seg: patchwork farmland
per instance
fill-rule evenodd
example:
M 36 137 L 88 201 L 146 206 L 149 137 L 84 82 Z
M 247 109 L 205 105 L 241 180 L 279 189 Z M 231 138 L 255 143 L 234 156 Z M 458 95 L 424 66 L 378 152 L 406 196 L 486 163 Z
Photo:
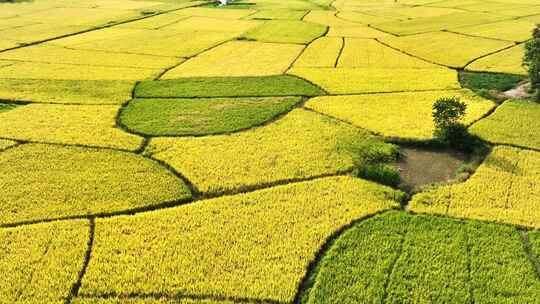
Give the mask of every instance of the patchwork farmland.
M 447 303 L 540 303 L 540 104 L 526 92 L 530 69 L 522 63 L 540 19 L 540 0 L 235 0 L 224 5 L 207 0 L 0 0 L 0 275 L 0 303 L 155 304 L 176 303 L 188 304 Z M 458 123 L 468 140 L 457 145 L 440 139 L 434 113 L 439 98 L 453 98 L 466 108 Z

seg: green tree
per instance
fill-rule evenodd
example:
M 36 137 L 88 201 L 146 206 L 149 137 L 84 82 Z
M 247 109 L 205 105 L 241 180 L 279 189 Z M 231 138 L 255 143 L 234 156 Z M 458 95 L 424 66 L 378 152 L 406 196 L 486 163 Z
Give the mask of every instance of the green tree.
M 523 65 L 527 68 L 531 84 L 531 89 L 534 93 L 537 100 L 540 101 L 540 24 L 533 31 L 533 35 L 532 39 L 528 41 L 525 45 L 525 54 L 523 60 Z
M 466 145 L 468 141 L 469 137 L 467 129 L 465 125 L 460 122 L 462 120 L 466 112 L 466 104 L 457 97 L 441 97 L 433 104 L 433 117 L 435 125 L 434 136 L 441 141 L 459 149 L 467 148 Z

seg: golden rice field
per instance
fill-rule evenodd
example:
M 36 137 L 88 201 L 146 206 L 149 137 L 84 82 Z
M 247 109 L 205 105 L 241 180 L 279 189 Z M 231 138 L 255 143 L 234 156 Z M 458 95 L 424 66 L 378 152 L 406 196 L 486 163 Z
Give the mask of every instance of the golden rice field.
M 540 105 L 530 100 L 495 100 L 488 89 L 502 84 L 482 83 L 481 89 L 469 85 L 482 77 L 493 83 L 505 77 L 525 79 L 524 47 L 540 17 L 540 0 L 235 0 L 223 7 L 210 0 L 0 0 L 0 276 L 0 304 L 247 304 L 438 303 L 540 303 Z M 415 148 L 441 152 L 434 137 L 433 104 L 440 97 L 458 97 L 468 106 L 461 122 L 486 149 L 467 158 L 448 181 L 411 189 L 389 183 L 369 170 L 397 168 L 403 176 L 404 150 Z M 425 176 L 433 164 L 424 162 Z

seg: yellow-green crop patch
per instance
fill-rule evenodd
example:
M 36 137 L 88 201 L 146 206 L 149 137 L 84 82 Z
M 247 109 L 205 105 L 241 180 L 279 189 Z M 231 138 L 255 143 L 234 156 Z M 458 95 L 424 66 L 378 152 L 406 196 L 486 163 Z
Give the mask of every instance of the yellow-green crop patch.
M 322 175 L 350 171 L 354 165 L 348 145 L 372 145 L 383 147 L 387 146 L 364 131 L 308 111 L 297 109 L 271 124 L 260 128 L 234 134 L 195 138 L 156 138 L 151 141 L 146 153 L 166 162 L 187 177 L 203 193 L 218 193 L 261 185 L 265 185 L 288 180 L 303 179 Z
M 123 103 L 131 98 L 131 92 L 135 82 L 128 81 L 108 81 L 104 80 L 98 81 L 62 80 L 45 79 L 0 79 L 0 99 L 29 101 L 36 102 L 54 103 L 95 104 L 119 104 Z
M 386 43 L 400 50 L 437 63 L 453 67 L 463 67 L 472 60 L 512 45 L 514 43 L 484 38 L 470 37 L 447 32 L 436 32 L 434 33 L 427 33 L 404 37 L 386 37 L 381 39 Z
M 8 148 L 13 146 L 17 144 L 17 142 L 10 140 L 8 140 L 0 139 L 0 151 Z
M 527 73 L 525 69 L 522 65 L 522 61 L 524 54 L 524 49 L 523 45 L 518 45 L 516 46 L 496 53 L 480 59 L 475 61 L 471 64 L 466 67 L 466 70 L 476 71 L 491 72 L 505 73 L 521 75 L 526 75 Z
M 308 46 L 294 64 L 294 66 L 299 67 L 334 67 L 342 48 L 343 43 L 343 39 L 338 37 L 322 37 L 309 44 Z
M 359 39 L 351 38 L 345 38 L 343 51 L 338 62 L 337 67 L 356 68 L 387 68 L 391 69 L 398 68 L 437 68 L 437 66 L 422 60 L 402 53 L 384 45 L 374 40 Z
M 96 224 L 95 246 L 79 295 L 85 297 L 113 294 L 119 295 L 159 293 L 163 295 L 197 297 L 209 295 L 219 298 L 242 298 L 290 303 L 294 300 L 296 290 L 310 263 L 327 238 L 342 227 L 352 221 L 386 209 L 398 207 L 402 194 L 392 189 L 350 177 L 333 177 L 313 181 L 286 185 L 254 192 L 204 201 L 176 208 L 131 216 L 99 220 Z
M 302 19 L 305 21 L 325 25 L 331 27 L 350 27 L 359 26 L 358 23 L 348 21 L 341 18 L 336 17 L 336 11 L 316 10 L 312 10 Z
M 508 144 L 536 149 L 540 149 L 540 139 L 536 131 L 540 128 L 540 105 L 534 102 L 522 101 L 507 101 L 502 105 L 491 115 L 475 124 L 471 128 L 471 132 L 490 142 L 500 144 Z
M 120 118 L 122 123 L 131 130 L 151 136 L 173 136 L 202 135 L 227 133 L 245 129 L 259 125 L 289 111 L 303 99 L 299 97 L 246 97 L 242 98 L 221 98 L 203 99 L 199 98 L 177 99 L 133 99 L 121 114 Z
M 268 21 L 243 35 L 243 38 L 265 42 L 286 43 L 306 44 L 324 35 L 327 30 L 327 27 L 319 24 L 301 21 L 281 20 L 271 20 L 273 21 Z
M 457 73 L 452 70 L 443 68 L 421 69 L 410 68 L 406 69 L 402 68 L 396 69 L 374 68 L 305 68 L 295 67 L 287 72 L 294 75 L 304 78 L 320 86 L 328 92 L 335 94 L 374 93 L 405 91 L 436 90 L 457 89 L 460 87 L 457 79 Z
M 32 104 L 18 107 L 10 111 L 0 113 L 0 118 L 2 122 L 2 128 L 0 128 L 0 137 L 22 140 L 27 140 L 39 142 L 48 142 L 62 144 L 73 144 L 97 147 L 105 147 L 131 150 L 135 150 L 142 144 L 142 138 L 125 132 L 115 127 L 116 115 L 120 108 L 119 106 L 70 105 Z
M 432 116 L 433 106 L 436 100 L 442 97 L 448 97 L 457 96 L 468 105 L 464 123 L 469 124 L 477 120 L 496 106 L 494 102 L 479 97 L 466 89 L 461 91 L 442 91 L 378 94 L 335 96 L 318 97 L 310 100 L 306 103 L 306 107 L 314 110 L 349 122 L 360 127 L 367 129 L 387 137 L 392 137 L 412 139 L 431 139 L 434 131 L 434 125 Z
M 343 20 L 365 25 L 372 24 L 383 23 L 388 22 L 395 21 L 395 19 L 386 17 L 367 14 L 357 11 L 350 11 L 344 10 L 336 13 L 336 16 Z
M 458 12 L 441 16 L 435 16 L 402 21 L 393 21 L 375 24 L 375 27 L 385 31 L 400 35 L 408 35 L 441 30 L 463 26 L 475 25 L 488 23 L 508 19 L 509 17 L 492 14 L 472 12 Z
M 51 303 L 58 304 L 65 303 L 70 295 L 71 289 L 76 282 L 83 265 L 88 242 L 90 237 L 90 229 L 88 221 L 75 221 L 57 222 L 21 227 L 0 229 L 0 273 L 2 273 L 2 284 L 0 290 L 0 300 L 4 303 Z
M 52 145 L 25 144 L 0 153 L 0 162 L 2 169 L 0 173 L 0 190 L 3 206 L 0 212 L 0 225 L 32 221 L 120 212 L 125 210 L 142 209 L 161 204 L 169 201 L 187 199 L 192 195 L 182 181 L 155 162 L 131 153 L 108 150 L 100 150 Z
M 168 25 L 159 30 L 174 34 L 178 32 L 190 32 L 196 34 L 200 32 L 225 32 L 234 33 L 237 35 L 254 28 L 263 23 L 252 20 L 233 20 L 203 17 L 193 17 Z
M 0 59 L 38 63 L 51 63 L 72 64 L 77 66 L 71 68 L 78 69 L 78 65 L 98 66 L 119 67 L 148 68 L 161 69 L 177 64 L 178 58 L 173 58 L 132 54 L 127 54 L 82 50 L 74 50 L 52 45 L 41 44 L 34 46 L 18 49 L 6 52 L 0 54 Z
M 149 81 L 140 82 L 135 89 L 135 97 L 148 98 L 212 97 L 255 97 L 290 96 L 316 96 L 326 94 L 323 90 L 312 84 L 298 77 L 287 75 L 276 75 L 274 76 L 250 77 L 202 77 L 182 78 L 169 80 Z
M 190 18 L 190 16 L 183 16 L 175 14 L 169 13 L 155 16 L 148 18 L 143 19 L 133 22 L 131 22 L 119 25 L 114 28 L 123 28 L 144 29 L 153 30 L 160 29 L 169 25 L 177 23 L 185 19 Z
M 146 297 L 139 297 L 135 296 L 131 298 L 129 297 L 108 297 L 104 298 L 96 297 L 79 297 L 74 299 L 71 303 L 78 304 L 234 304 L 237 302 L 222 300 L 198 300 L 186 298 L 182 299 L 175 297 L 170 298 L 164 297 L 149 296 L 145 298 Z
M 65 80 L 141 80 L 156 77 L 162 69 L 114 67 L 93 66 L 65 64 L 25 62 L 18 62 L 14 64 L 6 67 L 0 67 L 0 78 L 19 79 L 42 79 Z
M 263 19 L 292 20 L 299 20 L 309 12 L 296 10 L 278 9 L 273 10 L 261 10 L 254 14 L 250 15 L 245 18 L 254 19 Z
M 219 19 L 231 19 L 229 20 L 240 19 L 255 13 L 257 12 L 255 10 L 245 9 L 220 9 L 197 7 L 189 8 L 173 12 L 172 13 L 177 15 L 188 16 L 207 17 Z
M 517 19 L 519 20 L 512 20 L 485 24 L 468 27 L 463 27 L 452 29 L 452 31 L 465 34 L 490 38 L 521 42 L 530 39 L 532 31 L 535 27 L 535 23 Z
M 113 27 L 106 29 L 100 30 L 53 41 L 51 44 L 69 47 L 71 48 L 89 50 L 110 51 L 139 54 L 162 56 L 188 57 L 193 56 L 204 50 L 223 42 L 232 39 L 241 33 L 216 31 L 214 32 L 203 32 L 185 31 L 177 30 L 171 31 L 162 29 L 160 30 L 148 30 L 124 28 Z
M 360 26 L 348 27 L 343 26 L 335 27 L 330 27 L 327 36 L 330 37 L 343 37 L 366 38 L 379 38 L 383 37 L 388 36 L 388 34 L 366 26 Z
M 169 71 L 163 75 L 162 79 L 171 79 L 183 77 L 201 77 L 224 76 L 262 76 L 283 74 L 302 51 L 304 47 L 300 45 L 239 41 L 230 41 L 188 60 L 179 66 Z
M 423 18 L 438 17 L 451 14 L 457 13 L 461 12 L 459 10 L 451 8 L 430 7 L 424 6 L 403 6 L 399 7 L 386 7 L 366 10 L 362 10 L 362 13 L 368 15 L 381 17 L 404 21 L 407 20 L 411 20 L 419 18 Z
M 540 281 L 536 277 L 535 270 L 523 248 L 521 233 L 517 228 L 469 221 L 465 222 L 430 216 L 413 216 L 406 213 L 389 212 L 359 223 L 341 235 L 322 259 L 316 272 L 311 275 L 311 288 L 303 293 L 301 304 L 327 303 L 329 298 L 334 303 L 344 303 L 352 299 L 357 303 L 369 303 L 378 302 L 403 303 L 413 299 L 420 303 L 441 303 L 445 302 L 466 303 L 534 303 L 540 296 Z M 530 234 L 538 236 L 538 231 Z
M 499 146 L 495 148 L 485 161 L 471 178 L 462 184 L 444 186 L 434 190 L 418 194 L 411 201 L 410 210 L 417 212 L 449 215 L 454 217 L 485 220 L 540 228 L 540 206 L 537 201 L 540 196 L 540 153 L 508 147 Z

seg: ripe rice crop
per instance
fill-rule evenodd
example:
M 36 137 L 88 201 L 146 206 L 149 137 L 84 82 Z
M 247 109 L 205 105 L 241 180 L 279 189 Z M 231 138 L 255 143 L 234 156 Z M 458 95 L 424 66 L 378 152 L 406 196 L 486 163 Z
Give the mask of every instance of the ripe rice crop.
M 16 144 L 16 142 L 15 141 L 0 139 L 0 151 L 10 147 Z
M 157 138 L 152 140 L 146 152 L 167 163 L 183 174 L 203 193 L 218 193 L 261 185 L 271 184 L 279 181 L 301 179 L 328 174 L 350 171 L 354 166 L 351 153 L 345 146 L 349 145 L 372 145 L 384 147 L 388 146 L 365 132 L 314 113 L 299 109 L 295 109 L 281 119 L 267 126 L 229 135 L 193 138 Z
M 471 132 L 490 142 L 500 144 L 507 144 L 521 146 L 536 149 L 540 149 L 540 139 L 538 136 L 537 131 L 540 126 L 540 106 L 536 103 L 524 101 L 507 101 L 496 110 L 493 114 L 477 123 L 471 127 Z
M 135 150 L 142 144 L 142 138 L 125 132 L 115 127 L 115 121 L 119 106 L 61 105 L 38 104 L 32 104 L 18 107 L 13 110 L 1 113 L 2 128 L 0 128 L 0 137 L 41 142 L 49 142 L 63 144 L 75 144 L 102 147 L 118 148 L 129 150 Z
M 375 24 L 375 27 L 385 31 L 400 35 L 408 35 L 436 31 L 463 26 L 483 24 L 501 20 L 508 19 L 508 17 L 492 14 L 472 12 L 458 12 L 441 16 L 435 16 L 402 21 L 393 21 Z
M 188 8 L 172 12 L 174 14 L 184 16 L 211 17 L 211 18 L 231 20 L 240 19 L 244 17 L 248 16 L 256 12 L 255 10 L 245 9 L 233 9 L 229 10 L 225 9 L 218 9 L 198 7 L 191 7 L 193 8 Z
M 501 21 L 501 22 L 485 24 L 468 27 L 463 27 L 452 29 L 455 32 L 484 37 L 491 38 L 508 40 L 521 42 L 530 39 L 532 31 L 535 26 L 533 22 L 518 20 L 510 20 L 508 21 Z
M 524 49 L 522 45 L 516 46 L 489 56 L 482 58 L 474 62 L 466 67 L 466 70 L 476 71 L 491 72 L 505 73 L 521 75 L 526 75 L 527 73 L 525 69 L 522 65 L 522 61 L 524 54 Z
M 347 27 L 358 26 L 358 24 L 354 22 L 350 22 L 336 17 L 336 12 L 332 11 L 312 10 L 302 19 L 305 21 L 325 25 L 331 27 Z
M 14 64 L 6 67 L 0 67 L 0 78 L 23 79 L 41 79 L 64 80 L 141 80 L 156 77 L 159 73 L 161 69 L 136 68 L 114 67 L 92 66 L 61 64 L 35 63 L 33 62 L 18 62 Z
M 512 227 L 474 222 L 462 222 L 450 219 L 427 216 L 412 216 L 405 213 L 389 212 L 361 222 L 342 234 L 324 256 L 320 262 L 316 273 L 312 275 L 311 288 L 303 295 L 301 303 L 307 304 L 328 303 L 328 299 L 332 299 L 331 303 L 344 303 L 353 298 L 356 303 L 388 302 L 399 303 L 414 299 L 419 302 L 449 302 L 464 303 L 473 301 L 483 303 L 533 303 L 540 295 L 540 282 L 536 279 L 534 270 L 523 249 L 520 232 Z M 540 235 L 537 231 L 530 235 Z M 501 293 L 507 295 L 501 298 Z
M 186 31 L 177 30 L 173 31 L 164 29 L 156 30 L 149 30 L 114 27 L 65 38 L 51 42 L 51 44 L 84 50 L 110 51 L 160 56 L 183 57 L 193 56 L 209 48 L 238 36 L 242 32 L 197 32 L 196 35 L 194 30 Z M 178 41 L 184 42 L 179 45 Z
M 395 69 L 373 68 L 293 68 L 287 73 L 304 78 L 320 86 L 328 92 L 335 94 L 376 93 L 403 91 L 426 90 L 434 90 L 457 89 L 460 87 L 457 79 L 457 73 L 449 69 L 438 68 L 428 69 Z
M 406 21 L 404 20 L 411 20 L 419 18 L 426 18 L 439 17 L 460 12 L 459 10 L 451 8 L 430 7 L 426 6 L 417 6 L 415 7 L 404 6 L 400 7 L 392 7 L 363 10 L 360 12 L 367 15 L 376 16 L 390 19 Z
M 383 37 L 388 36 L 388 34 L 369 27 L 365 26 L 358 25 L 353 27 L 330 27 L 329 31 L 327 35 L 329 37 L 345 37 L 366 38 L 379 38 Z
M 302 54 L 294 64 L 294 66 L 299 67 L 334 67 L 342 47 L 343 39 L 338 37 L 323 37 L 318 39 L 313 42 L 306 48 Z
M 243 298 L 291 303 L 294 298 L 297 288 L 310 262 L 328 237 L 352 221 L 389 208 L 397 208 L 401 193 L 392 189 L 351 177 L 331 177 L 308 182 L 297 183 L 249 193 L 213 199 L 170 209 L 130 216 L 97 220 L 95 242 L 90 263 L 83 281 L 79 296 L 90 297 L 106 294 L 126 295 L 133 294 L 160 294 L 165 296 L 184 295 L 195 297 L 210 295 L 221 298 Z
M 39 63 L 55 63 L 79 65 L 99 66 L 106 67 L 115 67 L 161 69 L 177 64 L 179 59 L 175 58 L 130 54 L 124 54 L 94 51 L 80 50 L 74 50 L 52 45 L 38 45 L 30 47 L 18 49 L 6 52 L 0 54 L 0 59 L 12 60 Z M 76 69 L 79 67 L 72 67 Z
M 349 21 L 358 24 L 365 24 L 363 25 L 382 23 L 388 22 L 395 21 L 395 19 L 386 17 L 373 15 L 371 14 L 367 14 L 357 11 L 340 11 L 335 15 L 343 20 Z
M 49 303 L 58 304 L 65 303 L 69 295 L 72 286 L 77 281 L 79 271 L 83 268 L 84 256 L 89 238 L 89 222 L 84 220 L 57 222 L 21 227 L 0 229 L 0 272 L 2 276 L 2 282 L 0 290 L 0 299 L 2 303 Z
M 386 46 L 376 41 L 363 39 L 345 38 L 344 48 L 338 62 L 338 67 L 355 68 L 370 68 L 374 67 L 381 68 L 436 68 L 438 66 L 402 53 Z
M 303 49 L 303 46 L 297 45 L 278 44 L 257 42 L 237 41 L 230 41 L 211 50 L 203 53 L 187 61 L 163 75 L 162 79 L 171 79 L 183 77 L 200 77 L 223 76 L 257 76 L 278 75 L 284 73 L 289 66 L 297 57 Z
M 100 150 L 72 147 L 63 147 L 55 145 L 26 144 L 0 153 L 0 201 L 2 205 L 0 212 L 0 225 L 4 224 L 107 213 L 146 207 L 169 201 L 190 198 L 190 193 L 186 186 L 172 174 L 155 163 L 135 154 L 108 150 Z
M 432 115 L 434 102 L 439 98 L 457 96 L 468 105 L 464 121 L 467 125 L 477 120 L 495 107 L 495 103 L 479 97 L 467 90 L 461 91 L 442 91 L 381 94 L 338 96 L 328 96 L 313 98 L 306 103 L 306 107 L 325 114 L 338 118 L 387 137 L 394 137 L 412 139 L 429 139 L 433 138 L 434 125 Z
M 495 147 L 491 154 L 478 169 L 476 173 L 468 180 L 461 184 L 443 186 L 433 190 L 415 195 L 410 203 L 410 210 L 416 212 L 442 214 L 454 217 L 493 221 L 511 224 L 540 228 L 540 206 L 537 201 L 540 196 L 540 153 L 508 147 Z
M 512 42 L 507 42 L 489 39 L 472 37 L 446 32 L 435 32 L 403 37 L 388 37 L 381 39 L 386 43 L 394 47 L 403 51 L 440 64 L 455 67 L 463 67 L 472 60 L 479 57 L 504 48 L 512 45 Z
M 243 35 L 242 38 L 251 39 L 263 42 L 288 43 L 307 44 L 319 37 L 323 36 L 327 30 L 327 27 L 319 24 L 301 21 L 271 20 L 273 21 L 268 21 Z
M 273 10 L 261 10 L 254 14 L 250 15 L 245 18 L 252 19 L 266 19 L 287 20 L 300 20 L 303 16 L 307 14 L 307 11 L 296 10 L 278 9 Z
M 200 33 L 211 32 L 216 33 L 220 32 L 229 33 L 234 33 L 238 35 L 255 28 L 264 23 L 256 20 L 234 20 L 214 18 L 204 17 L 190 17 L 168 25 L 158 30 L 173 35 L 179 33 L 192 33 L 197 36 Z
M 75 298 L 72 303 L 77 304 L 234 304 L 237 302 L 221 300 L 217 301 L 213 300 L 185 299 L 172 299 L 165 297 L 160 298 L 152 297 L 142 298 L 144 297 L 138 297 L 128 298 L 124 297 L 120 298 L 120 297 L 115 298 L 111 297 L 103 298 L 97 298 L 86 297 L 82 298 Z
M 97 104 L 120 104 L 130 99 L 134 82 L 128 81 L 108 81 L 104 80 L 90 81 L 66 80 L 38 79 L 0 79 L 0 99 L 30 101 L 38 103 L 42 102 L 47 103 L 56 103 Z

